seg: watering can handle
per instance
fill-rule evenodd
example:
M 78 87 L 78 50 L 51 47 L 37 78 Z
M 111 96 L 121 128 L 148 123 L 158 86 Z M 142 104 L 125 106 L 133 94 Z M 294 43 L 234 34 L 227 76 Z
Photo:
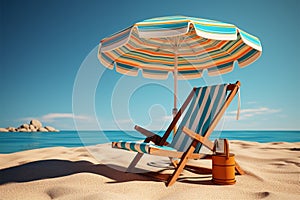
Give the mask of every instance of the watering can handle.
M 229 143 L 227 139 L 224 139 L 224 152 L 226 155 L 226 159 L 230 158 L 229 157 Z
M 229 144 L 228 140 L 227 139 L 223 139 L 224 141 L 224 154 L 226 155 L 226 159 L 228 159 L 230 155 Z M 216 139 L 214 143 L 214 145 L 213 152 L 216 153 L 216 149 L 218 145 L 218 140 Z

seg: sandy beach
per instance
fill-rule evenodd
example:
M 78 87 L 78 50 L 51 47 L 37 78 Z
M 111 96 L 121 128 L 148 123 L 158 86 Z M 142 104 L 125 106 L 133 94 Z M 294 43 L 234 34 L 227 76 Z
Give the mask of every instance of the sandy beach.
M 8 154 L 0 154 L 0 199 L 81 199 L 300 199 L 300 143 L 261 143 L 238 141 L 230 141 L 231 152 L 236 154 L 236 159 L 247 174 L 242 176 L 236 175 L 236 185 L 221 186 L 211 183 L 211 160 L 193 161 L 189 164 L 200 167 L 197 171 L 187 168 L 181 175 L 176 183 L 170 187 L 165 187 L 164 181 L 173 170 L 162 168 L 163 164 L 167 162 L 167 158 L 154 156 L 145 156 L 137 166 L 143 173 L 124 173 L 125 169 L 135 154 L 131 152 L 113 149 L 107 144 L 88 147 L 72 148 L 59 147 L 38 149 Z

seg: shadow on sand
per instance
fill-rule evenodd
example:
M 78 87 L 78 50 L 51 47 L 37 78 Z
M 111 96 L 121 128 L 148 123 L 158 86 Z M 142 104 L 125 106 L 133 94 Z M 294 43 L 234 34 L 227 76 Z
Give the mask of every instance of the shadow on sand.
M 46 179 L 51 178 L 56 178 L 70 175 L 80 173 L 91 173 L 107 177 L 115 181 L 108 183 L 115 183 L 135 181 L 148 181 L 165 182 L 168 178 L 170 174 L 161 174 L 162 171 L 156 172 L 150 172 L 138 174 L 132 173 L 126 173 L 124 169 L 120 169 L 120 166 L 107 165 L 99 164 L 94 164 L 90 162 L 86 161 L 74 161 L 76 162 L 65 160 L 52 159 L 50 160 L 44 160 L 36 161 L 0 170 L 0 184 L 4 184 L 14 182 L 26 182 Z M 180 182 L 203 184 L 209 185 L 212 184 L 208 181 L 201 182 L 200 180 L 194 181 L 188 177 L 179 179 Z M 196 173 L 207 174 L 211 173 L 211 170 L 207 169 L 198 169 Z M 196 169 L 187 169 L 194 172 Z

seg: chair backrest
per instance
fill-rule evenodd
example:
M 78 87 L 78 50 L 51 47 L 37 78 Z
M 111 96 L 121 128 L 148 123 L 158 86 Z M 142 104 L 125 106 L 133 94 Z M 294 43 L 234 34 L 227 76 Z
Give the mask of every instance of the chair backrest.
M 227 85 L 229 84 L 222 84 L 218 85 L 204 87 L 194 88 L 194 93 L 187 111 L 184 116 L 170 145 L 172 147 L 180 151 L 184 151 L 188 148 L 192 141 L 192 140 L 189 136 L 182 132 L 182 128 L 185 126 L 203 137 L 210 125 L 213 120 L 222 107 L 226 99 Z M 195 153 L 199 152 L 201 147 L 200 143 L 196 148 Z

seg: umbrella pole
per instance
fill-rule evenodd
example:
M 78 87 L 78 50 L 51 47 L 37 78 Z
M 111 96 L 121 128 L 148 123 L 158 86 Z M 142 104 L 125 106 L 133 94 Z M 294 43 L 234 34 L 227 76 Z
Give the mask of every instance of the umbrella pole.
M 177 82 L 178 76 L 178 57 L 177 52 L 175 49 L 174 56 L 174 107 L 172 111 L 173 116 L 173 120 L 174 119 L 178 111 L 177 108 L 177 84 L 178 80 Z M 173 131 L 173 135 L 174 137 L 177 129 L 176 125 L 175 124 Z

